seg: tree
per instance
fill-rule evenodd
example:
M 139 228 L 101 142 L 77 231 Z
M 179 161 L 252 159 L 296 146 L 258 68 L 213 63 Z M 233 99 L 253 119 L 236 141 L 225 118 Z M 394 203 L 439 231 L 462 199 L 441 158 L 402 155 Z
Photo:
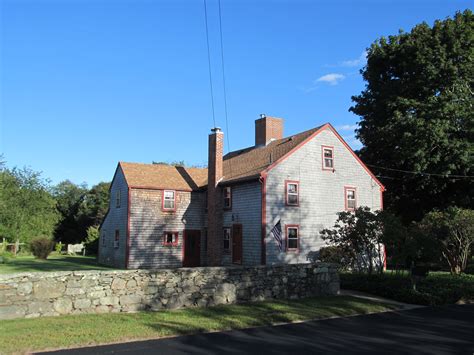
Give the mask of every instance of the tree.
M 27 168 L 20 169 L 14 168 L 10 170 L 3 166 L 0 169 L 0 236 L 5 238 L 10 241 L 26 242 L 27 244 L 33 237 L 42 236 L 51 236 L 59 217 L 59 215 L 56 209 L 56 204 L 49 187 L 49 182 L 41 177 L 41 173 L 32 170 Z
M 379 272 L 383 272 L 383 256 L 381 252 L 382 235 L 382 224 L 377 212 L 373 212 L 367 207 L 359 207 L 353 212 L 342 212 L 338 213 L 338 218 L 333 229 L 325 229 L 320 232 L 323 239 L 329 244 L 338 247 L 343 255 L 347 256 L 350 267 L 360 271 L 367 270 L 370 275 L 376 268 Z
M 426 236 L 432 239 L 440 248 L 443 256 L 449 265 L 452 274 L 458 274 L 464 271 L 470 258 L 474 244 L 474 210 L 462 209 L 454 207 L 450 207 L 444 211 L 435 211 L 428 213 L 420 223 L 420 227 Z
M 351 97 L 355 104 L 350 110 L 361 117 L 356 133 L 363 145 L 360 155 L 387 187 L 387 207 L 403 217 L 404 222 L 419 220 L 428 212 L 435 208 L 442 209 L 452 205 L 469 208 L 474 206 L 474 123 L 473 111 L 474 55 L 474 27 L 473 14 L 469 9 L 443 21 L 436 21 L 431 28 L 425 23 L 415 26 L 408 34 L 402 31 L 397 35 L 379 38 L 367 51 L 367 66 L 360 71 L 367 85 L 360 95 Z
M 100 225 L 104 218 L 107 212 L 109 205 L 110 199 L 109 195 L 110 183 L 106 182 L 101 182 L 92 187 L 85 195 L 80 206 L 78 213 L 78 218 L 84 225 L 88 227 L 94 225 Z

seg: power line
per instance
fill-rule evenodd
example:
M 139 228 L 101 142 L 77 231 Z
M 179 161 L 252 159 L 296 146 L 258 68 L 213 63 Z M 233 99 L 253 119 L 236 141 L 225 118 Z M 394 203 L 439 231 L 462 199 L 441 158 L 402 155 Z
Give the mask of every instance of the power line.
M 399 169 L 389 168 L 379 166 L 370 164 L 365 164 L 368 166 L 377 168 L 385 170 L 399 172 L 417 175 L 428 176 L 435 176 L 449 178 L 457 179 L 468 178 L 474 178 L 474 176 L 470 175 L 465 175 L 445 174 L 438 174 L 434 173 L 420 172 L 404 170 Z
M 227 143 L 229 152 L 231 151 L 230 146 L 229 130 L 228 119 L 227 107 L 226 90 L 225 69 L 224 59 L 223 40 L 222 22 L 221 9 L 221 2 L 222 1 L 218 0 L 219 16 L 220 38 L 221 52 L 222 70 L 223 86 L 224 102 L 224 106 L 225 114 Z
M 214 104 L 213 91 L 212 79 L 211 64 L 210 52 L 209 37 L 208 24 L 207 7 L 206 0 L 203 0 L 204 4 L 205 21 L 206 33 L 207 44 L 208 62 L 209 78 L 210 84 L 211 102 L 212 108 L 212 112 L 214 127 L 216 127 L 215 112 Z

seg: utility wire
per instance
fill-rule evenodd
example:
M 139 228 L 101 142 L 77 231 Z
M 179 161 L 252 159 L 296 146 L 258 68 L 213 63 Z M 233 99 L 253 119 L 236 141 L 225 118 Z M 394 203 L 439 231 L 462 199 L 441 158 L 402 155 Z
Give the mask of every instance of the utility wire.
M 474 176 L 470 175 L 464 175 L 444 174 L 428 173 L 424 172 L 420 172 L 404 170 L 396 169 L 392 168 L 388 168 L 370 164 L 365 164 L 371 167 L 373 167 L 385 170 L 399 172 L 417 175 L 432 176 L 436 176 L 441 177 L 458 179 L 467 178 L 474 178 Z
M 208 62 L 209 78 L 210 84 L 211 102 L 212 108 L 212 112 L 214 127 L 216 127 L 215 112 L 214 104 L 213 89 L 212 81 L 211 62 L 210 54 L 209 35 L 208 24 L 207 7 L 206 0 L 203 0 L 204 6 L 205 20 L 206 34 L 207 44 Z
M 222 70 L 223 85 L 224 103 L 225 117 L 226 123 L 227 143 L 229 152 L 231 151 L 230 146 L 229 130 L 228 119 L 227 107 L 226 90 L 225 69 L 224 59 L 223 40 L 222 22 L 221 9 L 221 2 L 222 1 L 218 0 L 219 15 L 220 37 L 221 52 Z

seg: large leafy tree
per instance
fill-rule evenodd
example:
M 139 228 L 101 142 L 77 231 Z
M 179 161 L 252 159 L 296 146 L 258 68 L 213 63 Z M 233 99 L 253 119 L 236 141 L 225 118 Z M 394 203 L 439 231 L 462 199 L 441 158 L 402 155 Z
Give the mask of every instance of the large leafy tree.
M 350 110 L 361 117 L 357 136 L 363 144 L 360 154 L 363 160 L 369 164 L 387 187 L 386 205 L 406 221 L 421 219 L 425 213 L 435 208 L 443 209 L 451 205 L 473 208 L 474 190 L 474 129 L 473 103 L 474 63 L 474 27 L 473 14 L 470 9 L 442 21 L 436 21 L 432 27 L 425 23 L 416 26 L 409 33 L 401 32 L 397 35 L 381 38 L 372 44 L 367 53 L 367 66 L 360 71 L 366 83 L 366 89 L 359 95 L 352 98 L 355 104 Z
M 16 241 L 29 243 L 34 237 L 41 236 L 51 237 L 59 216 L 56 207 L 56 203 L 49 188 L 49 182 L 41 177 L 41 174 L 32 170 L 27 168 L 21 169 L 14 168 L 8 170 L 4 165 L 0 165 L 0 237 L 3 237 L 10 241 Z

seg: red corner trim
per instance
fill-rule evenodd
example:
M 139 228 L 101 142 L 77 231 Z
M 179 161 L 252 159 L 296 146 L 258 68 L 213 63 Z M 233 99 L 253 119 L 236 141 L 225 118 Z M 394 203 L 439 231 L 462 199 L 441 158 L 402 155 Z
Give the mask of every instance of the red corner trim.
M 131 196 L 131 189 L 129 186 L 128 191 L 127 211 L 127 223 L 126 242 L 126 259 L 125 266 L 127 270 L 129 266 L 130 241 L 130 216 Z
M 285 205 L 291 207 L 299 207 L 299 203 L 300 201 L 299 196 L 300 198 L 300 186 L 299 181 L 291 180 L 285 180 Z M 291 184 L 289 183 L 296 184 L 297 186 L 297 203 L 295 204 L 289 204 L 288 199 L 288 184 Z
M 261 226 L 261 263 L 262 265 L 266 265 L 266 244 L 265 240 L 266 234 L 266 179 L 267 175 L 266 173 L 262 173 L 261 178 L 260 180 L 262 184 L 261 201 L 261 219 L 262 217 Z

